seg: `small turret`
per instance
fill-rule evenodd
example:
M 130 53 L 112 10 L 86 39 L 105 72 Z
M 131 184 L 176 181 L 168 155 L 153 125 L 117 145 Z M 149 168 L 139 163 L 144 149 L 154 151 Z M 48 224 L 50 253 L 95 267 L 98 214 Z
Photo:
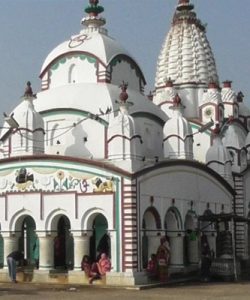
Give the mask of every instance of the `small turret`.
M 120 85 L 121 91 L 119 97 L 119 101 L 115 101 L 119 104 L 120 113 L 109 123 L 108 132 L 108 159 L 118 166 L 123 168 L 129 171 L 134 171 L 139 169 L 143 165 L 142 158 L 142 143 L 143 145 L 142 137 L 138 134 L 135 121 L 132 116 L 129 115 L 129 107 L 134 104 L 128 100 L 129 96 L 127 90 L 128 85 L 124 82 Z
M 163 139 L 164 151 L 164 157 L 172 159 L 188 159 L 193 160 L 193 139 L 191 126 L 187 120 L 182 116 L 182 112 L 183 106 L 181 102 L 181 99 L 177 93 L 174 99 L 172 108 L 173 112 L 172 116 L 165 124 L 163 129 L 163 133 L 164 141 Z
M 233 181 L 232 178 L 232 170 L 231 166 L 232 162 L 231 162 L 227 148 L 223 145 L 220 134 L 220 126 L 217 122 L 215 129 L 212 130 L 213 140 L 212 145 L 208 150 L 206 156 L 206 160 L 207 166 L 214 170 L 216 172 L 224 178 L 225 178 L 231 185 Z
M 15 119 L 19 124 L 18 128 L 13 131 L 11 138 L 11 156 L 28 155 L 40 153 L 44 153 L 44 124 L 42 116 L 35 110 L 34 106 L 33 101 L 35 97 L 32 90 L 31 84 L 28 80 L 25 91 L 22 98 L 22 102 L 15 111 Z

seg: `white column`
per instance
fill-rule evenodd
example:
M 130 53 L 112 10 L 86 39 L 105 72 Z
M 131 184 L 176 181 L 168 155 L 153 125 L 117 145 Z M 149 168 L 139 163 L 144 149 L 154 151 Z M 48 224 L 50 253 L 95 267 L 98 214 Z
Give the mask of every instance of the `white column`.
M 54 268 L 54 236 L 49 236 L 45 235 L 45 236 L 38 235 L 39 239 L 39 249 L 40 253 L 39 262 L 39 270 L 49 270 Z
M 170 265 L 183 265 L 184 263 L 184 250 L 183 246 L 184 242 L 184 237 L 182 233 L 180 233 L 176 235 L 169 236 L 170 242 Z
M 6 257 L 12 252 L 18 250 L 18 236 L 17 238 L 14 234 L 13 236 L 3 236 L 4 252 L 4 268 L 7 268 L 7 261 Z
M 110 238 L 111 256 L 111 264 L 112 270 L 113 272 L 117 272 L 117 252 L 118 250 L 116 244 L 117 246 L 117 235 L 116 231 L 110 230 L 109 231 Z
M 79 232 L 79 233 L 74 232 L 73 234 L 74 242 L 74 271 L 80 271 L 81 269 L 81 262 L 84 255 L 89 255 L 89 250 L 90 238 L 91 234 Z

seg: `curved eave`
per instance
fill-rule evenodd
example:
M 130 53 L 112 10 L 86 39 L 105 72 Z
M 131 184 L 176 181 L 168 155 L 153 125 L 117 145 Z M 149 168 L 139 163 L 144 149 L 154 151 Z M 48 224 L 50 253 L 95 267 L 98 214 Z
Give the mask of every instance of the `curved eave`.
M 52 161 L 57 162 L 62 164 L 66 162 L 69 163 L 77 164 L 82 165 L 93 166 L 103 170 L 106 170 L 116 174 L 120 176 L 130 177 L 132 175 L 130 173 L 123 170 L 115 166 L 113 166 L 105 162 L 101 161 L 94 161 L 96 160 L 77 158 L 68 156 L 48 155 L 44 154 L 42 155 L 35 155 L 21 156 L 9 158 L 1 159 L 0 162 L 0 166 L 4 164 L 8 164 L 32 161 L 40 161 L 44 162 L 48 161 L 48 163 Z
M 90 56 L 94 58 L 101 64 L 105 67 L 107 67 L 107 66 L 100 58 L 89 52 L 85 51 L 77 50 L 78 51 L 74 50 L 76 51 L 69 51 L 61 54 L 55 57 L 50 63 L 45 66 L 43 66 L 39 76 L 40 78 L 41 79 L 48 70 L 49 69 L 50 69 L 52 65 L 54 65 L 56 61 L 64 57 L 65 56 L 67 56 L 79 54 L 84 54 Z
M 161 169 L 164 168 L 179 166 L 183 166 L 190 167 L 196 169 L 198 169 L 206 173 L 214 178 L 219 182 L 220 182 L 225 189 L 234 196 L 236 193 L 229 183 L 222 177 L 217 173 L 208 167 L 206 165 L 196 161 L 193 161 L 178 159 L 176 160 L 171 160 L 161 161 L 152 166 L 148 167 L 133 174 L 133 178 L 137 178 L 155 170 Z
M 120 59 L 118 58 L 124 59 L 135 66 L 136 67 L 136 71 L 138 71 L 140 76 L 143 81 L 144 85 L 147 85 L 146 80 L 142 71 L 137 62 L 130 56 L 126 54 L 118 54 L 114 55 L 110 60 L 109 59 L 108 66 L 111 65 L 112 67 L 112 62 L 116 59 Z

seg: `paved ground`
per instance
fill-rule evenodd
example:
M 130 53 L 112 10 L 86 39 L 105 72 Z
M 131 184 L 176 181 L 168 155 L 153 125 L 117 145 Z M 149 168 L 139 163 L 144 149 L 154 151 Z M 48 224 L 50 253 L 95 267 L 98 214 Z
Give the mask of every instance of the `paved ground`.
M 0 284 L 0 299 L 13 300 L 11 299 L 26 300 L 49 300 L 53 299 L 60 300 L 90 300 L 94 299 L 103 300 L 123 300 L 127 299 L 138 300 L 207 300 L 214 300 L 218 299 L 223 300 L 250 300 L 250 283 L 210 283 L 202 284 L 197 282 L 197 283 L 182 284 L 174 285 L 166 287 L 143 290 L 133 290 L 85 287 L 78 288 L 65 286 L 58 287 L 52 287 L 29 284 Z

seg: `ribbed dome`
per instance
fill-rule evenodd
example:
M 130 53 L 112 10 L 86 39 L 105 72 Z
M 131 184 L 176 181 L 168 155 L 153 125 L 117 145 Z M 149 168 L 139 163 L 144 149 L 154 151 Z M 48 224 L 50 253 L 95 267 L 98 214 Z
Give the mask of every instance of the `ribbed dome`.
M 156 88 L 163 86 L 167 78 L 171 78 L 175 84 L 189 83 L 191 82 L 208 84 L 211 79 L 218 84 L 218 77 L 214 57 L 210 46 L 206 36 L 206 31 L 205 27 L 196 16 L 196 13 L 192 11 L 193 7 L 188 1 L 184 3 L 179 3 L 173 21 L 171 28 L 163 44 L 161 52 L 158 61 L 156 77 Z

